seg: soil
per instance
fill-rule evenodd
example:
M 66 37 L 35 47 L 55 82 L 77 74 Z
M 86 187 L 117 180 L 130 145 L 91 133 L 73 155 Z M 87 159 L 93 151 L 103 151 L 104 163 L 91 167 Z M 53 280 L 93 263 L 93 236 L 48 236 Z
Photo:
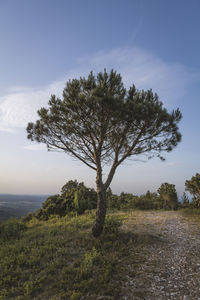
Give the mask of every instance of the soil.
M 184 217 L 178 212 L 145 212 L 131 215 L 123 226 L 123 230 L 127 232 L 129 231 L 134 232 L 137 242 L 135 247 L 133 248 L 127 264 L 126 276 L 126 280 L 123 285 L 121 299 L 126 300 L 137 300 L 141 299 L 148 300 L 193 300 L 200 299 L 200 222 L 188 217 Z

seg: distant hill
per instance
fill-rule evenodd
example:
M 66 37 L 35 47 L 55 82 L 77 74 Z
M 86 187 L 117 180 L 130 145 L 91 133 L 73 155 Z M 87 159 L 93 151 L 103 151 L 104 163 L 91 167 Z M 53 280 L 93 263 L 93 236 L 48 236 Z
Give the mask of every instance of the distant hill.
M 18 217 L 18 218 L 23 216 L 29 212 L 33 212 L 40 208 L 41 208 L 42 204 L 46 199 L 49 195 L 24 195 L 4 194 L 0 194 L 0 222 L 1 222 L 10 218 L 11 217 Z

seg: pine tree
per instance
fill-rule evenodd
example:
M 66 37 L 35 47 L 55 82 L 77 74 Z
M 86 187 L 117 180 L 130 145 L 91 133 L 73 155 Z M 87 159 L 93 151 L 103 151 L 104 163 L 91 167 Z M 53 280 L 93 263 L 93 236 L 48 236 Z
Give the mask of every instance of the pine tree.
M 177 125 L 181 118 L 181 114 L 178 108 L 170 113 L 165 109 L 157 94 L 153 94 L 152 90 L 144 91 L 138 91 L 133 84 L 128 90 L 124 87 L 121 76 L 112 70 L 109 74 L 105 71 L 96 75 L 91 72 L 87 78 L 75 79 L 68 81 L 64 90 L 62 99 L 58 98 L 54 95 L 51 96 L 48 108 L 42 108 L 38 111 L 39 119 L 34 123 L 29 123 L 27 127 L 28 139 L 46 144 L 48 150 L 53 151 L 57 150 L 66 152 L 81 161 L 96 172 L 96 184 L 98 197 L 96 219 L 92 230 L 95 237 L 99 236 L 102 231 L 106 213 L 106 192 L 109 187 L 118 166 L 126 160 L 132 157 L 145 154 L 150 158 L 157 156 L 163 159 L 161 152 L 165 151 L 169 152 L 180 142 L 181 138 Z M 106 178 L 103 178 L 103 165 L 111 166 Z
M 190 179 L 191 180 L 186 180 L 185 184 L 186 190 L 187 191 L 192 195 L 193 195 L 193 205 L 197 208 L 199 208 L 200 206 L 200 175 L 199 173 L 195 173 L 197 174 Z
M 167 183 L 163 183 L 158 190 L 158 192 L 160 196 L 163 201 L 163 205 L 164 209 L 168 209 L 171 208 L 172 210 L 177 209 L 178 205 L 178 198 L 177 193 L 175 187 L 175 185 Z

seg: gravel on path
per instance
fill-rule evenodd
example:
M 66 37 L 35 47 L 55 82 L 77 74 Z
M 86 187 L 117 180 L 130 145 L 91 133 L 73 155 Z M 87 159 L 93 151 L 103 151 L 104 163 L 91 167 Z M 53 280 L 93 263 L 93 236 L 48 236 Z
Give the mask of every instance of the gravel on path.
M 142 214 L 134 215 L 134 222 L 130 221 L 123 228 L 123 230 L 135 232 L 138 237 L 138 243 L 132 251 L 132 259 L 127 266 L 127 279 L 122 288 L 123 294 L 121 299 L 126 300 L 179 300 L 200 300 L 200 223 L 191 220 L 185 217 L 182 217 L 180 213 L 176 212 L 145 212 Z

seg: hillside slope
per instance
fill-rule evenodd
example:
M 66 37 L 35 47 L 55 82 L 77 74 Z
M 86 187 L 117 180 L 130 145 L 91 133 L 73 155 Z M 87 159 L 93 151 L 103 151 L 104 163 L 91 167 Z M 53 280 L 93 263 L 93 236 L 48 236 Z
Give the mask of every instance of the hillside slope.
M 199 299 L 200 273 L 200 255 L 199 251 L 200 243 L 200 227 L 199 218 L 191 220 L 187 217 L 183 217 L 179 212 L 166 212 L 156 211 L 146 212 L 142 211 L 116 212 L 108 215 L 104 233 L 99 239 L 94 239 L 91 234 L 91 228 L 95 215 L 95 211 L 76 217 L 53 218 L 45 222 L 34 220 L 27 224 L 27 229 L 16 238 L 0 239 L 0 299 L 39 299 L 43 300 L 48 299 L 56 300 L 61 299 L 120 299 L 124 300 L 141 299 Z M 118 227 L 122 221 L 122 226 Z

